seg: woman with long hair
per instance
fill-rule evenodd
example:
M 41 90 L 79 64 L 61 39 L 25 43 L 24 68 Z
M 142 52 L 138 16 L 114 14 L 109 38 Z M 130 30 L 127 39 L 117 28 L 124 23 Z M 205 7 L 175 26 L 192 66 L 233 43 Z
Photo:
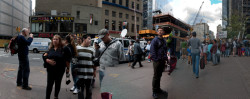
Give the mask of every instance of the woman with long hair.
M 66 49 L 64 48 L 61 37 L 58 35 L 54 35 L 52 41 L 52 42 L 49 47 L 49 51 L 44 54 L 43 53 L 44 64 L 46 65 L 47 71 L 47 80 L 46 95 L 46 99 L 50 99 L 50 97 L 54 83 L 55 83 L 55 86 L 54 99 L 58 99 L 58 95 L 60 91 L 62 78 L 64 74 L 65 70 L 66 66 L 67 67 L 66 72 L 67 75 L 69 72 L 69 60 L 65 54 L 66 53 L 64 53 Z
M 78 79 L 76 75 L 74 74 L 74 70 L 77 66 L 72 60 L 72 58 L 76 58 L 77 54 L 77 51 L 75 43 L 72 36 L 71 35 L 67 35 L 65 38 L 65 43 L 64 41 L 65 47 L 65 48 L 69 50 L 69 53 L 64 53 L 67 55 L 71 56 L 70 59 L 71 59 L 70 64 L 72 76 L 74 84 L 74 86 L 69 90 L 74 92 L 73 93 L 73 94 L 77 94 L 78 93 L 78 89 L 79 89 L 76 84 L 76 83 Z

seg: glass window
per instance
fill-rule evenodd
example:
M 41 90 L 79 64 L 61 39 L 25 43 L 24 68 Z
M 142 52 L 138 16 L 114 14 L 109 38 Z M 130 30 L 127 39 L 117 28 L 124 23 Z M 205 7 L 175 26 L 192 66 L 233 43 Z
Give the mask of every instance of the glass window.
M 75 32 L 86 33 L 87 33 L 87 24 L 79 23 L 75 23 Z
M 119 18 L 122 18 L 122 13 L 119 13 Z
M 45 32 L 58 32 L 58 23 L 45 23 Z
M 116 21 L 112 20 L 112 30 L 116 30 Z
M 127 27 L 126 28 L 128 32 L 129 30 L 129 23 L 127 23 Z
M 129 14 L 126 14 L 126 19 L 129 19 Z
M 135 16 L 132 16 L 132 20 L 135 20 Z
M 137 32 L 139 32 L 139 25 L 137 25 Z
M 122 31 L 122 22 L 120 20 L 119 25 L 119 31 Z
M 112 11 L 112 16 L 115 17 L 116 17 L 116 12 L 114 11 Z
M 98 21 L 94 21 L 95 25 L 98 25 Z
M 80 11 L 77 11 L 77 17 L 79 20 L 80 16 Z
M 137 22 L 139 22 L 139 17 L 136 18 Z
M 122 5 L 122 1 L 124 0 L 119 0 L 119 5 Z
M 135 32 L 134 31 L 135 27 L 134 29 L 135 25 L 133 23 L 131 27 L 131 32 Z
M 124 44 L 124 47 L 128 47 L 129 45 L 129 40 L 123 40 Z
M 109 16 L 107 15 L 109 15 L 109 10 L 105 10 L 105 15 Z
M 139 9 L 139 5 L 138 3 L 136 7 L 137 9 L 138 11 Z
M 73 32 L 73 23 L 65 22 L 64 22 L 60 24 L 60 32 Z
M 116 3 L 116 0 L 112 0 L 112 3 Z
M 43 32 L 43 23 L 32 23 L 32 27 L 31 25 L 32 29 L 31 27 L 31 32 Z
M 134 3 L 133 1 L 131 7 L 134 8 Z
M 129 0 L 126 0 L 126 7 L 129 7 Z
M 109 20 L 107 19 L 105 19 L 105 29 L 109 30 Z

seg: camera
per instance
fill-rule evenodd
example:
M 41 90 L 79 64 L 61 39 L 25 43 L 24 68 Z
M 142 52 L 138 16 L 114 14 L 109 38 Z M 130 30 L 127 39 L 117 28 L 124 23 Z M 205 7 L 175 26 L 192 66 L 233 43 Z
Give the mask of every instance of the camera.
M 68 72 L 66 75 L 66 85 L 70 84 L 70 81 L 71 83 L 69 76 L 70 78 L 70 74 Z
M 68 80 L 66 81 L 66 85 L 70 84 L 70 82 L 72 81 Z

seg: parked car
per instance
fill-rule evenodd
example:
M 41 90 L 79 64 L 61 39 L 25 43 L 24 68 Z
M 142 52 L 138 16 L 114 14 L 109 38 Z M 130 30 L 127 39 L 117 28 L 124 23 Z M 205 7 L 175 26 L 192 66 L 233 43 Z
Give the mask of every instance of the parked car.
M 52 41 L 48 38 L 34 38 L 33 41 L 29 47 L 29 50 L 32 51 L 34 52 L 32 53 L 39 53 L 41 51 L 48 51 L 49 46 L 51 42 Z

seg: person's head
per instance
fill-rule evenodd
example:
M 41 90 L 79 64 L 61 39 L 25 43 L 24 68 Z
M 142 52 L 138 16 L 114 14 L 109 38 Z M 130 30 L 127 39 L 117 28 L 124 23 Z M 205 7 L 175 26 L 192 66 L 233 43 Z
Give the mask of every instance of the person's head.
M 159 36 L 163 36 L 165 32 L 163 28 L 161 27 L 160 26 L 157 30 L 158 37 Z
M 58 35 L 54 35 L 52 39 L 52 43 L 50 43 L 50 45 L 49 49 L 56 47 L 58 48 L 62 48 L 63 46 L 61 37 Z
M 91 42 L 91 37 L 88 35 L 84 35 L 83 34 L 82 39 L 83 43 L 82 41 L 83 46 L 88 47 L 86 46 L 90 46 Z
M 218 42 L 214 39 L 213 42 L 215 44 Z
M 135 42 L 138 43 L 141 41 L 138 39 L 137 38 Z
M 29 34 L 29 30 L 27 28 L 23 28 L 21 31 L 22 35 L 24 36 L 28 36 Z
M 77 44 L 81 44 L 82 42 L 82 41 L 81 37 L 77 37 Z
M 151 42 L 152 41 L 148 41 L 147 44 L 150 44 Z
M 133 45 L 133 43 L 134 42 L 130 41 L 130 45 Z
M 106 29 L 102 29 L 98 32 L 98 36 L 104 43 L 108 43 L 112 40 L 109 36 L 109 31 Z
M 195 37 L 196 37 L 196 32 L 192 32 L 192 36 Z

